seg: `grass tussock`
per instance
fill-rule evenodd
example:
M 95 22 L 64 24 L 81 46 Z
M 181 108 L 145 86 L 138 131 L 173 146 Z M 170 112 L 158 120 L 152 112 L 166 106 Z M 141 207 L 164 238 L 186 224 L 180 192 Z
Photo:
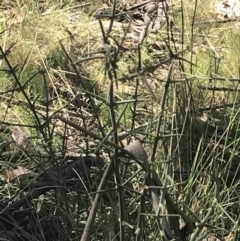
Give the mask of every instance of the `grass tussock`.
M 0 57 L 0 137 L 1 163 L 0 178 L 1 214 L 0 223 L 6 229 L 1 233 L 9 240 L 44 240 L 114 240 L 192 240 L 238 240 L 239 212 L 239 108 L 239 22 L 210 21 L 219 15 L 214 1 L 194 1 L 190 3 L 171 1 L 169 15 L 165 24 L 157 34 L 148 30 L 142 44 L 138 44 L 140 31 L 132 22 L 126 23 L 113 20 L 111 29 L 111 17 L 98 20 L 92 16 L 95 11 L 106 4 L 99 0 L 96 4 L 91 2 L 81 3 L 74 1 L 14 1 L 11 5 L 4 1 L 0 15 Z M 11 217 L 17 225 L 5 221 Z M 90 219 L 92 212 L 94 222 Z

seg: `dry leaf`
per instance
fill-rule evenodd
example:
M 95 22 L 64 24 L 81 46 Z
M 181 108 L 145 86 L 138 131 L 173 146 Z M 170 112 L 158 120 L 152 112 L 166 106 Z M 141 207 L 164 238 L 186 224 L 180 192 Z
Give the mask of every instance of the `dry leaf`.
M 18 126 L 14 126 L 12 130 L 12 137 L 16 143 L 17 146 L 28 153 L 30 153 L 32 154 L 36 152 L 36 150 L 34 146 L 33 146 L 31 142 L 28 138 L 28 137 L 22 129 Z
M 34 175 L 34 173 L 29 170 L 28 169 L 21 166 L 17 166 L 17 169 L 10 170 L 6 172 L 5 176 L 7 181 L 9 182 L 12 181 L 17 178 L 23 175 L 29 174 Z

